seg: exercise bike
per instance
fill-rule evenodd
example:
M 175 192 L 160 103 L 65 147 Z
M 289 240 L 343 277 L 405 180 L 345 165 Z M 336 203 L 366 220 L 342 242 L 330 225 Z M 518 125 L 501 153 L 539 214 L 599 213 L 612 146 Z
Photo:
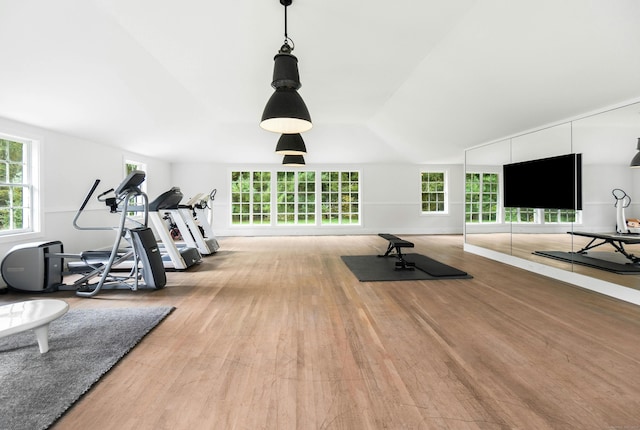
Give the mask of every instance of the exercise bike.
M 118 226 L 81 226 L 78 221 L 100 182 L 99 178 L 95 181 L 73 220 L 73 226 L 79 230 L 115 230 L 115 241 L 110 251 L 86 251 L 79 254 L 64 253 L 62 242 L 56 241 L 30 243 L 14 246 L 8 253 L 2 262 L 0 272 L 8 287 L 19 291 L 38 292 L 50 292 L 62 290 L 75 290 L 77 295 L 83 297 L 92 297 L 103 289 L 127 289 L 136 290 L 142 287 L 160 289 L 166 285 L 166 275 L 156 240 L 152 230 L 147 226 L 148 218 L 148 200 L 146 194 L 140 189 L 140 185 L 145 179 L 145 173 L 137 170 L 130 173 L 116 189 L 110 189 L 96 197 L 110 208 L 110 213 L 120 214 Z M 122 262 L 131 261 L 129 273 L 115 270 Z M 78 275 L 77 279 L 69 285 L 63 283 L 63 276 L 71 274 Z M 130 217 L 131 213 L 142 213 L 142 221 Z M 143 205 L 133 205 L 139 195 L 142 199 Z M 67 263 L 68 271 L 63 271 L 65 259 L 72 260 Z

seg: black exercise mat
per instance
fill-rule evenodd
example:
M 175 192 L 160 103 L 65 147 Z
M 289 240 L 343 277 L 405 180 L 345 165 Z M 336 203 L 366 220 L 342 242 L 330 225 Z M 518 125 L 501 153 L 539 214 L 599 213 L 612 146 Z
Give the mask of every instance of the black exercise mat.
M 416 264 L 416 270 L 395 270 L 395 263 L 400 260 L 393 256 L 385 257 L 379 257 L 374 255 L 354 256 L 341 256 L 342 259 L 355 276 L 362 282 L 389 281 L 422 280 L 463 279 L 468 279 L 473 278 L 467 273 L 438 262 L 428 257 L 417 254 L 406 254 L 405 260 Z
M 624 275 L 629 275 L 640 274 L 640 265 L 628 263 L 619 263 L 612 261 L 591 257 L 587 255 L 569 252 L 553 251 L 535 251 L 533 254 L 566 262 L 574 263 L 607 271 Z
M 466 278 L 471 276 L 465 272 L 448 265 L 438 262 L 438 261 L 426 256 L 418 254 L 405 254 L 405 260 L 415 263 L 415 266 L 422 271 L 427 273 L 432 276 L 439 278 Z

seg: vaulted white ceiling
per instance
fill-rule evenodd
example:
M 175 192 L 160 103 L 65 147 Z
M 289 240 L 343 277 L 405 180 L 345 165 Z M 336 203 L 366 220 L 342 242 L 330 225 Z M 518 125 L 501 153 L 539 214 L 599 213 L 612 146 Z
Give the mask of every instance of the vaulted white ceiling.
M 391 162 L 441 163 L 462 162 L 464 148 L 640 96 L 640 3 L 636 0 L 386 0 L 295 0 L 288 10 L 288 34 L 294 41 L 303 86 L 300 91 L 312 115 L 314 128 L 303 135 L 308 147 L 307 164 Z M 270 85 L 274 56 L 283 41 L 284 9 L 278 0 L 55 0 L 0 0 L 0 116 L 168 160 L 232 163 L 279 163 L 280 158 L 273 153 L 278 136 L 258 127 L 262 110 L 272 91 Z

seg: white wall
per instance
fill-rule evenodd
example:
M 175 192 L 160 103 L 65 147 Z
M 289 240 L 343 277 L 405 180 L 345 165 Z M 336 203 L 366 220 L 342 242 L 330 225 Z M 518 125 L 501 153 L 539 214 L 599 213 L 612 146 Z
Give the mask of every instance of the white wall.
M 633 178 L 639 173 L 625 165 L 597 164 L 584 164 L 583 169 L 583 224 L 576 229 L 592 232 L 611 232 L 616 230 L 616 214 L 615 199 L 612 193 L 613 189 L 618 188 L 624 190 L 632 199 L 632 205 L 625 209 L 625 218 L 640 217 L 638 202 L 640 198 L 640 189 L 633 185 L 639 182 Z
M 95 179 L 102 180 L 95 193 L 116 187 L 124 177 L 124 159 L 133 159 L 147 164 L 147 191 L 152 195 L 166 189 L 170 181 L 170 168 L 169 163 L 125 152 L 120 149 L 0 118 L 0 132 L 11 135 L 39 141 L 41 173 L 40 190 L 42 205 L 42 234 L 0 238 L 0 256 L 4 256 L 11 247 L 17 244 L 26 242 L 59 240 L 63 242 L 65 252 L 77 253 L 83 250 L 94 249 L 112 244 L 114 239 L 113 232 L 80 231 L 73 228 L 72 223 L 74 217 Z M 110 215 L 107 207 L 95 199 L 96 194 L 91 200 L 80 220 L 80 225 L 115 225 L 114 215 Z
M 180 187 L 186 198 L 216 188 L 217 192 L 213 207 L 213 229 L 217 236 L 290 235 L 376 234 L 382 232 L 397 234 L 461 234 L 464 206 L 463 165 L 414 165 L 392 164 L 338 165 L 318 165 L 308 164 L 305 169 L 318 171 L 325 170 L 356 170 L 361 172 L 361 203 L 362 223 L 358 226 L 313 226 L 295 227 L 265 226 L 247 227 L 231 226 L 230 217 L 230 175 L 233 170 L 275 170 L 279 167 L 272 164 L 247 166 L 239 166 L 199 163 L 174 163 L 171 168 L 172 185 Z M 426 170 L 447 171 L 448 178 L 449 210 L 447 215 L 422 215 L 420 200 L 420 172 Z
M 110 214 L 107 207 L 94 197 L 99 193 L 118 186 L 124 176 L 124 160 L 133 160 L 147 164 L 146 190 L 150 201 L 173 186 L 180 186 L 186 197 L 217 188 L 217 194 L 214 203 L 214 231 L 218 236 L 372 234 L 387 232 L 398 234 L 461 234 L 464 204 L 463 165 L 413 165 L 391 164 L 351 165 L 308 165 L 309 170 L 357 170 L 361 172 L 362 224 L 358 226 L 314 227 L 288 227 L 266 226 L 246 228 L 230 226 L 230 174 L 232 170 L 246 170 L 247 166 L 194 163 L 171 163 L 123 151 L 117 148 L 5 119 L 0 117 L 0 133 L 33 140 L 40 143 L 40 188 L 42 207 L 42 233 L 0 238 L 0 256 L 4 256 L 14 245 L 29 242 L 62 241 L 65 252 L 73 253 L 110 246 L 114 239 L 113 232 L 79 231 L 73 227 L 72 220 L 96 178 L 101 182 L 79 221 L 82 226 L 116 225 L 118 215 Z M 420 203 L 420 172 L 426 170 L 446 171 L 448 179 L 449 207 L 447 215 L 422 215 Z M 267 164 L 248 168 L 259 170 L 276 170 L 278 166 Z

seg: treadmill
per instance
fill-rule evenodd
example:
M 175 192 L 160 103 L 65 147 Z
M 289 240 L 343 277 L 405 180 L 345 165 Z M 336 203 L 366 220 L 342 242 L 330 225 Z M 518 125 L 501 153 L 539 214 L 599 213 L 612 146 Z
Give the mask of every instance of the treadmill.
M 206 215 L 205 210 L 208 206 L 207 199 L 214 199 L 216 189 L 212 193 L 208 194 L 204 193 L 198 194 L 187 201 L 185 205 L 179 204 L 176 209 L 171 209 L 169 212 L 187 245 L 197 247 L 202 255 L 209 255 L 215 253 L 219 248 L 219 244 L 216 237 L 213 232 L 211 225 Z
M 184 270 L 201 261 L 202 255 L 197 247 L 176 241 L 172 234 L 170 229 L 164 219 L 166 213 L 176 209 L 183 197 L 179 187 L 172 187 L 171 189 L 161 194 L 149 204 L 149 219 L 155 233 L 160 240 L 159 244 L 162 254 L 162 258 L 165 269 Z

